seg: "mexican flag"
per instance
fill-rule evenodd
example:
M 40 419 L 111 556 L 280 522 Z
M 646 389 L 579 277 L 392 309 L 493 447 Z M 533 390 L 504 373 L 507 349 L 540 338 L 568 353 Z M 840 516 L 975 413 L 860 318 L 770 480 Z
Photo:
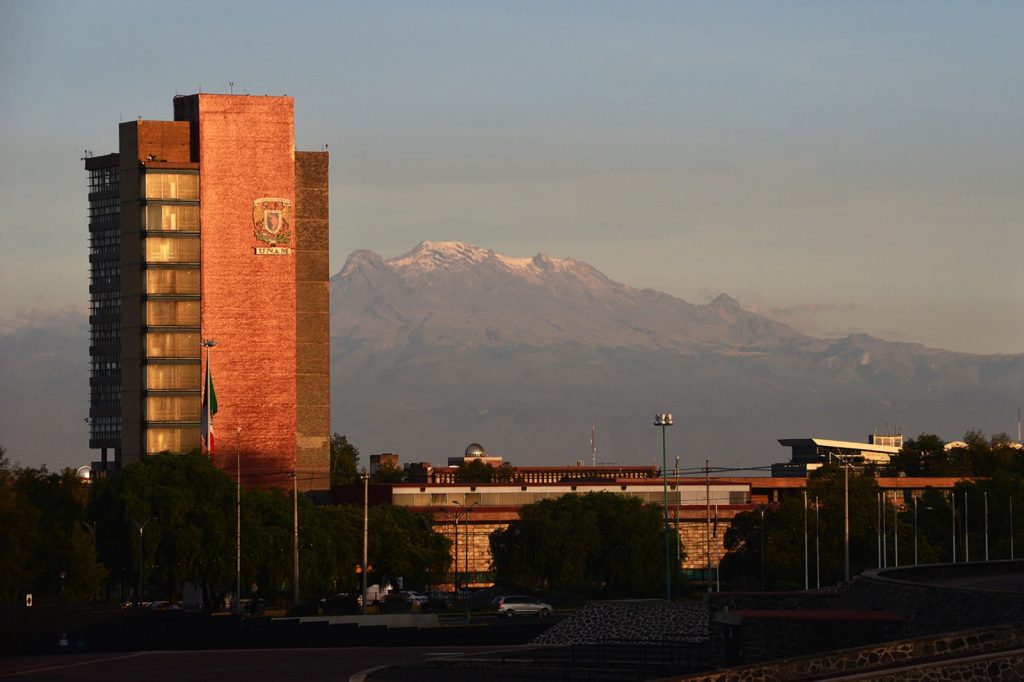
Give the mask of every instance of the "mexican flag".
M 202 404 L 201 425 L 201 435 L 206 447 L 208 454 L 212 457 L 215 451 L 215 446 L 213 422 L 213 417 L 218 411 L 217 401 L 209 365 L 207 362 L 205 388 Z

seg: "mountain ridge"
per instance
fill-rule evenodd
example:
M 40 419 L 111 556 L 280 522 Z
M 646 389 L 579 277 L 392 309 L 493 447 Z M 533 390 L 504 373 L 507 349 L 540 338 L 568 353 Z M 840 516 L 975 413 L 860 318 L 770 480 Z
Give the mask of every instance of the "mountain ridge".
M 1024 354 L 976 355 L 853 334 L 837 339 L 816 338 L 749 311 L 725 292 L 706 304 L 693 304 L 652 289 L 637 289 L 615 282 L 584 262 L 547 256 L 512 258 L 459 242 L 423 242 L 406 254 L 388 260 L 369 250 L 354 251 L 331 280 L 331 369 L 332 431 L 346 434 L 364 453 L 397 452 L 404 461 L 444 462 L 474 441 L 520 465 L 563 464 L 590 459 L 590 428 L 598 429 L 598 461 L 633 465 L 660 462 L 660 435 L 650 422 L 656 412 L 674 412 L 677 424 L 669 435 L 670 456 L 680 456 L 685 467 L 713 463 L 763 465 L 789 456 L 776 438 L 813 435 L 855 441 L 888 423 L 902 427 L 906 434 L 936 433 L 950 441 L 972 428 L 992 433 L 1011 430 L 1024 385 Z M 40 311 L 0 335 L 0 437 L 12 462 L 77 467 L 96 456 L 88 448 L 88 332 L 85 313 L 48 315 Z
M 706 304 L 694 304 L 651 289 L 637 289 L 615 282 L 584 262 L 550 257 L 512 258 L 461 242 L 423 242 L 407 253 L 387 260 L 370 251 L 354 252 L 332 281 L 332 370 L 349 388 L 335 396 L 332 423 L 371 451 L 395 451 L 408 459 L 441 462 L 475 440 L 523 465 L 589 458 L 583 436 L 597 423 L 605 457 L 621 463 L 650 463 L 657 444 L 648 421 L 655 412 L 675 411 L 684 448 L 717 460 L 768 462 L 783 459 L 776 438 L 811 434 L 857 441 L 886 422 L 957 438 L 967 429 L 1006 430 L 1000 412 L 1024 390 L 1024 354 L 997 356 L 972 355 L 856 334 L 837 339 L 816 338 L 748 310 L 725 292 Z
M 422 242 L 410 252 L 388 260 L 371 251 L 359 250 L 350 255 L 342 269 L 331 280 L 332 300 L 345 301 L 345 305 L 332 305 L 332 336 L 365 342 L 378 349 L 400 346 L 411 330 L 418 330 L 429 345 L 521 343 L 531 345 L 573 342 L 592 347 L 625 347 L 664 348 L 691 353 L 707 345 L 743 350 L 768 342 L 773 345 L 797 340 L 812 343 L 812 338 L 778 322 L 743 309 L 737 301 L 724 293 L 707 305 L 697 305 L 652 289 L 637 289 L 614 281 L 585 262 L 569 259 L 556 259 L 541 253 L 531 258 L 512 258 L 461 242 Z M 456 327 L 470 332 L 458 339 L 444 331 Z M 472 314 L 481 330 L 474 332 L 465 317 Z M 459 314 L 445 315 L 446 310 L 457 310 Z M 430 309 L 430 317 L 420 313 Z

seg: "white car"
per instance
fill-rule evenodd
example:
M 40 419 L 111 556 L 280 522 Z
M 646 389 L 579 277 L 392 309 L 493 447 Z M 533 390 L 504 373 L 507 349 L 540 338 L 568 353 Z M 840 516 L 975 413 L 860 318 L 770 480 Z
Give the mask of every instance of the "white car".
M 415 606 L 417 605 L 421 606 L 427 603 L 429 600 L 428 596 L 415 591 L 403 591 L 399 593 L 404 599 L 408 603 Z
M 534 597 L 517 595 L 499 597 L 496 601 L 498 615 L 511 618 L 516 615 L 534 615 L 543 618 L 550 614 L 553 610 L 551 605 L 540 601 Z

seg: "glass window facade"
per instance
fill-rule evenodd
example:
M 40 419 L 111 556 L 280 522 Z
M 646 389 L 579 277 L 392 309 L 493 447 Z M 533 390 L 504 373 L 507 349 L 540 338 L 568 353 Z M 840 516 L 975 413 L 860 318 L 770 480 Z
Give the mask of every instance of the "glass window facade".
M 150 422 L 198 422 L 200 417 L 200 396 L 147 396 L 146 401 L 146 420 Z
M 143 229 L 150 231 L 190 231 L 195 232 L 199 231 L 199 205 L 151 204 L 143 207 Z
M 146 293 L 150 295 L 198 295 L 200 291 L 200 273 L 198 269 L 147 269 L 146 274 Z
M 148 237 L 144 241 L 145 257 L 146 263 L 181 263 L 198 264 L 200 256 L 200 241 L 198 237 L 186 237 L 182 238 L 168 237 Z
M 201 373 L 199 363 L 193 364 L 150 364 L 146 366 L 146 390 L 173 390 L 177 391 L 192 390 L 201 390 Z
M 198 327 L 200 320 L 200 306 L 198 300 L 148 300 L 146 304 L 146 325 L 154 326 Z
M 167 427 L 153 427 L 146 429 L 146 454 L 154 454 L 166 451 L 173 452 L 186 452 L 200 448 L 200 434 L 198 426 L 171 426 Z
M 147 358 L 199 358 L 201 349 L 200 342 L 200 334 L 196 332 L 147 332 L 145 336 L 145 349 Z
M 199 201 L 199 175 L 195 173 L 167 172 L 155 172 L 149 171 L 143 177 L 144 186 L 143 192 L 145 199 L 191 200 Z

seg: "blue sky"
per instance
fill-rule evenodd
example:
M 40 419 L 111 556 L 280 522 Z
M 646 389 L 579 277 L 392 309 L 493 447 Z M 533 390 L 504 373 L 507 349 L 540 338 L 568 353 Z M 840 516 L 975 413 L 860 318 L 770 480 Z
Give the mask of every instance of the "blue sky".
M 0 196 L 6 214 L 1 287 L 19 293 L 0 302 L 0 331 L 71 309 L 85 310 L 87 296 L 85 148 L 99 155 L 115 149 L 118 120 L 171 118 L 171 97 L 199 91 L 293 95 L 298 149 L 331 149 L 332 273 L 354 249 L 369 248 L 387 257 L 403 254 L 421 240 L 462 240 L 517 257 L 543 252 L 587 261 L 616 280 L 703 303 L 724 290 L 746 306 L 819 336 L 858 332 L 976 353 L 1024 352 L 1024 229 L 1024 41 L 1024 4 L 1004 2 L 541 2 L 477 3 L 19 2 L 0 0 Z

